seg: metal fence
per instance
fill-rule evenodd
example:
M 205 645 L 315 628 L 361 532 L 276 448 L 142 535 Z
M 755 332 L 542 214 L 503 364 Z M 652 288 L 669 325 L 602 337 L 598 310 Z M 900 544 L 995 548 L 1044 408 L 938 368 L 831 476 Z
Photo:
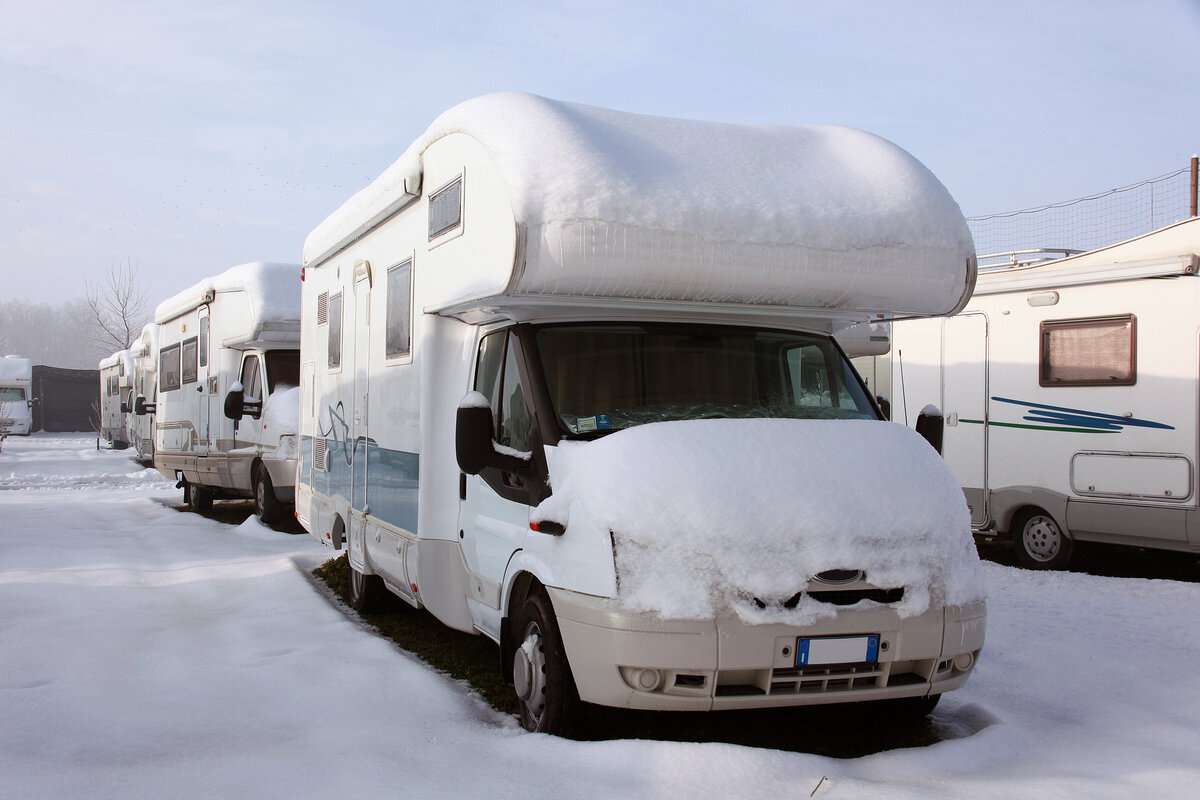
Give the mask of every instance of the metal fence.
M 982 266 L 986 255 L 1051 248 L 1057 251 L 1089 251 L 1141 235 L 1196 215 L 1197 159 L 1193 157 L 1191 165 L 1158 177 L 1090 196 L 1019 211 L 968 218 L 968 222 Z

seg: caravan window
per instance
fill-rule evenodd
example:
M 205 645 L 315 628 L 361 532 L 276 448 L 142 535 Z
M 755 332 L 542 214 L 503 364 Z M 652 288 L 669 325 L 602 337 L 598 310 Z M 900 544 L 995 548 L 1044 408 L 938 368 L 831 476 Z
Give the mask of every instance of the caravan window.
M 0 401 L 7 402 L 25 401 L 25 393 L 23 388 L 17 387 L 0 387 Z
M 411 259 L 389 269 L 387 274 L 386 301 L 386 358 L 390 359 L 408 355 L 410 351 L 411 307 L 411 282 L 412 260 Z
M 197 338 L 192 338 L 182 342 L 182 350 L 181 359 L 182 363 L 181 372 L 181 381 L 184 385 L 195 382 L 198 378 L 197 355 Z
M 167 391 L 179 389 L 181 385 L 181 373 L 180 344 L 175 344 L 160 350 L 159 377 L 160 391 Z
M 329 369 L 340 369 L 342 353 L 342 293 L 329 297 L 328 306 L 328 360 L 327 364 Z
M 655 421 L 708 418 L 878 419 L 861 381 L 829 337 L 808 333 L 696 324 L 641 323 L 629 324 L 545 326 L 535 334 L 551 404 L 562 427 L 570 434 L 593 435 Z
M 198 360 L 201 367 L 207 366 L 208 358 L 208 344 L 209 320 L 207 316 L 200 317 L 199 324 Z
M 1133 385 L 1136 381 L 1136 319 L 1132 314 L 1127 316 L 1076 320 L 1048 321 L 1041 324 L 1040 365 L 1039 384 L 1047 387 Z

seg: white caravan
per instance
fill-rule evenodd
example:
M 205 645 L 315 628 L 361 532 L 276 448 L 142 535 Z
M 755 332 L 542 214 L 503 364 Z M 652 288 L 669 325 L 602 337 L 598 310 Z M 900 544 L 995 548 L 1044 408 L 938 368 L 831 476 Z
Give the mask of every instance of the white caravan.
M 279 518 L 293 499 L 296 464 L 296 441 L 298 410 L 300 266 L 257 262 L 238 266 L 199 283 L 160 304 L 154 313 L 158 331 L 157 400 L 141 396 L 135 399 L 135 414 L 154 413 L 155 439 L 154 465 L 162 474 L 179 482 L 188 504 L 198 511 L 210 508 L 214 498 L 254 498 L 256 513 L 267 522 Z
M 982 646 L 986 611 L 962 493 L 932 447 L 904 427 L 885 422 L 831 334 L 853 322 L 905 314 L 953 313 L 969 296 L 975 273 L 972 243 L 958 206 L 920 162 L 882 139 L 849 129 L 725 125 L 637 116 L 514 93 L 478 97 L 446 112 L 387 171 L 322 223 L 305 241 L 297 518 L 317 539 L 349 553 L 351 602 L 362 609 L 385 588 L 450 626 L 494 639 L 520 703 L 522 724 L 533 731 L 570 732 L 586 703 L 625 708 L 702 711 L 888 699 L 919 714 L 966 681 Z
M 122 400 L 127 412 L 128 438 L 136 451 L 138 460 L 148 466 L 153 466 L 155 429 L 153 413 L 136 413 L 137 398 L 142 397 L 144 404 L 154 405 L 157 397 L 157 364 L 159 348 L 156 323 L 150 323 L 144 326 L 141 336 L 130 348 L 133 365 L 133 376 L 130 387 Z
M 114 449 L 123 450 L 130 445 L 127 417 L 130 410 L 126 404 L 132 375 L 132 358 L 128 350 L 123 350 L 99 361 L 100 397 L 100 426 L 99 435 Z
M 32 397 L 32 360 L 18 356 L 10 355 L 0 359 L 0 438 L 7 435 L 28 435 L 32 428 L 32 409 L 34 401 Z
M 981 270 L 971 302 L 952 318 L 901 322 L 893 326 L 893 419 L 912 421 L 916 410 L 933 403 L 945 411 L 944 456 L 962 486 L 972 513 L 972 524 L 982 537 L 1011 541 L 1021 562 L 1030 567 L 1061 568 L 1070 560 L 1073 541 L 1101 542 L 1200 553 L 1200 501 L 1197 446 L 1200 391 L 1200 278 L 1200 219 L 1192 219 L 1117 245 L 1076 256 L 1024 266 Z

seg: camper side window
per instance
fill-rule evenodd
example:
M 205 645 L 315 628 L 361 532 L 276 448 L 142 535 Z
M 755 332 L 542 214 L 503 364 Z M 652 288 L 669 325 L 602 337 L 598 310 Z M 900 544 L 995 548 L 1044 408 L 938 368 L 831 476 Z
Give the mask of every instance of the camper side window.
M 328 314 L 328 369 L 340 369 L 342 358 L 342 293 L 329 297 Z
M 386 358 L 391 359 L 408 355 L 410 351 L 411 307 L 411 282 L 412 260 L 411 259 L 389 269 L 387 274 L 386 319 Z
M 182 342 L 182 348 L 181 359 L 182 363 L 181 370 L 181 381 L 184 385 L 195 382 L 198 378 L 197 355 L 197 338 L 192 338 Z
M 181 385 L 181 372 L 180 345 L 176 344 L 160 350 L 159 379 L 161 392 L 179 389 Z
M 1136 318 L 1132 315 L 1080 320 L 1046 321 L 1041 324 L 1039 382 L 1042 387 L 1132 385 L 1136 383 Z

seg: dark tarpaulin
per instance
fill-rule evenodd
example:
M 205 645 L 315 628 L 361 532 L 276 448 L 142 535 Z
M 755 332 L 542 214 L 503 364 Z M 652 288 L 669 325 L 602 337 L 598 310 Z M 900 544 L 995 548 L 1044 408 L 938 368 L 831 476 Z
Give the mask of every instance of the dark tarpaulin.
M 88 432 L 97 430 L 98 411 L 100 398 L 98 370 L 82 370 L 33 365 L 32 396 L 37 399 L 33 409 L 33 430 L 52 432 Z

